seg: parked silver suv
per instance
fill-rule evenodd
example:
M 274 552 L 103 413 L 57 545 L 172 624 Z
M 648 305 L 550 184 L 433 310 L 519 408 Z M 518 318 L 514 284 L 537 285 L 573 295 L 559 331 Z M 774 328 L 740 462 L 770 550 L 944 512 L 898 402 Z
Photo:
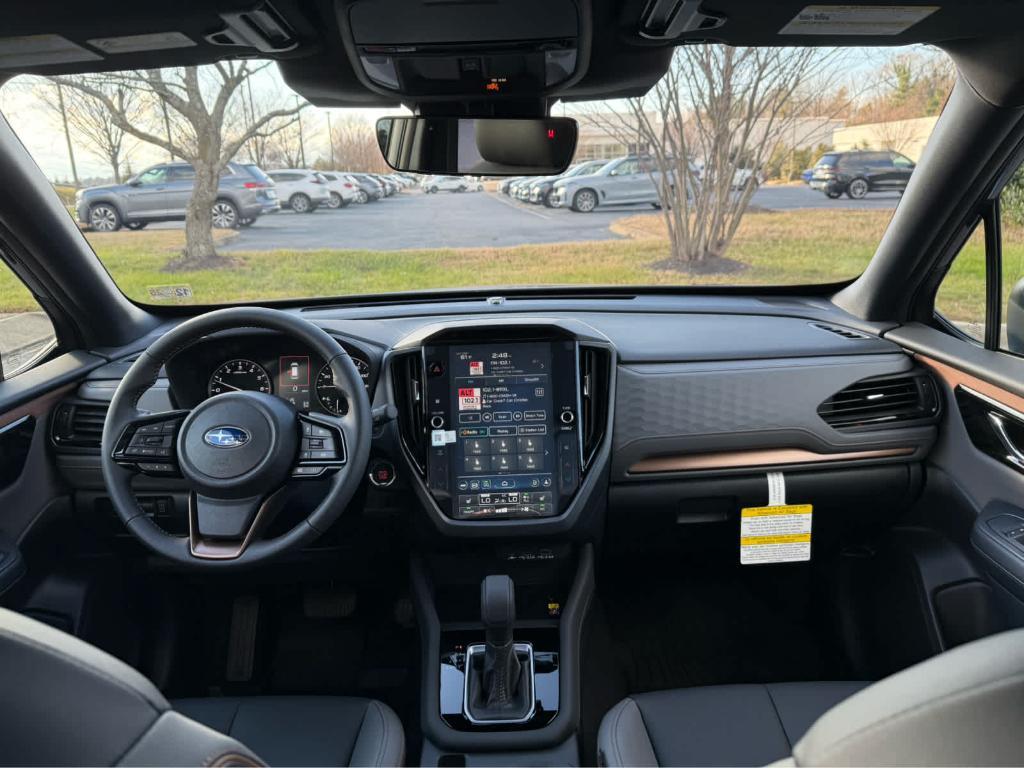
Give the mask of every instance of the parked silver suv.
M 130 229 L 141 229 L 151 222 L 184 220 L 193 189 L 195 173 L 191 165 L 182 161 L 151 166 L 122 184 L 86 188 L 76 193 L 76 210 L 79 221 L 96 231 L 113 232 L 124 226 Z M 259 216 L 279 210 L 280 204 L 272 182 L 257 168 L 230 162 L 221 175 L 218 188 L 218 198 L 213 207 L 214 225 L 219 228 L 234 228 L 251 224 Z

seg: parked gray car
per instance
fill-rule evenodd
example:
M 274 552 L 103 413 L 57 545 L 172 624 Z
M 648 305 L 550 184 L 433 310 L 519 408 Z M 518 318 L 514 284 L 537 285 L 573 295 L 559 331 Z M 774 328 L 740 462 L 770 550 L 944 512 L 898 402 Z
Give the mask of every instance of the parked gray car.
M 143 171 L 122 184 L 86 188 L 76 193 L 76 209 L 78 220 L 96 231 L 113 232 L 124 226 L 130 229 L 140 229 L 152 222 L 184 220 L 193 188 L 195 173 L 191 165 L 183 162 L 158 164 Z M 233 228 L 249 225 L 261 215 L 278 211 L 280 206 L 273 184 L 258 168 L 251 169 L 243 164 L 230 162 L 221 175 L 218 188 L 218 198 L 212 209 L 214 226 L 220 228 Z
M 592 175 L 563 178 L 555 182 L 550 199 L 553 207 L 566 206 L 577 212 L 591 212 L 600 205 L 643 204 L 659 205 L 659 198 L 657 185 L 660 181 L 660 173 L 650 159 L 632 156 L 612 160 Z

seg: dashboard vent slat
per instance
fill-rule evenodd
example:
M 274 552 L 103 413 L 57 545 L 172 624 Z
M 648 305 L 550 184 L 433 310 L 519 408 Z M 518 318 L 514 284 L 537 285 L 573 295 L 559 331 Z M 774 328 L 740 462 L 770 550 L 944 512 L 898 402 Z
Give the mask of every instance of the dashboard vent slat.
M 809 324 L 813 327 L 833 334 L 849 340 L 866 340 L 871 338 L 869 335 L 846 327 L 814 322 Z
M 64 447 L 98 450 L 101 443 L 103 429 L 109 405 L 102 403 L 90 403 L 79 401 L 64 401 L 58 405 L 53 414 L 50 433 L 52 441 L 57 448 Z
M 401 438 L 421 474 L 425 474 L 427 454 L 427 431 L 425 405 L 425 382 L 422 357 L 419 353 L 409 353 L 395 359 L 392 366 L 394 387 L 399 411 L 398 419 Z
M 921 374 L 902 375 L 869 379 L 854 383 L 833 395 L 818 406 L 817 413 L 824 421 L 837 430 L 864 428 L 873 428 L 894 423 L 904 423 L 934 417 L 938 411 L 938 397 L 934 383 L 929 376 Z
M 580 371 L 581 434 L 583 450 L 584 468 L 589 466 L 605 435 L 605 428 L 608 416 L 608 402 L 610 394 L 610 355 L 609 350 L 583 345 L 579 351 Z

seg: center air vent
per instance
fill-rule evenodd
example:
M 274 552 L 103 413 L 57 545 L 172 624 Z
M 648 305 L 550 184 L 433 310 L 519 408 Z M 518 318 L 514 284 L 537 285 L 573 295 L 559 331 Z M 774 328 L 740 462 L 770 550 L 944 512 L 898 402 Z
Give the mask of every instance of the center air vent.
M 582 412 L 582 435 L 584 467 L 589 466 L 603 439 L 608 416 L 610 380 L 610 352 L 606 349 L 581 345 L 580 350 L 580 400 Z
M 103 428 L 108 408 L 106 403 L 88 403 L 80 401 L 65 401 L 55 408 L 51 424 L 51 438 L 55 446 L 91 449 L 100 449 Z
M 401 438 L 421 474 L 426 470 L 427 434 L 424 401 L 425 396 L 423 362 L 419 353 L 410 353 L 395 358 L 392 363 L 393 382 L 398 408 L 398 422 Z
M 938 398 L 934 383 L 930 377 L 924 374 L 908 374 L 904 375 L 867 379 L 854 383 L 830 397 L 818 407 L 817 412 L 824 421 L 837 430 L 847 430 L 859 428 L 883 428 L 887 425 L 931 418 L 938 413 Z

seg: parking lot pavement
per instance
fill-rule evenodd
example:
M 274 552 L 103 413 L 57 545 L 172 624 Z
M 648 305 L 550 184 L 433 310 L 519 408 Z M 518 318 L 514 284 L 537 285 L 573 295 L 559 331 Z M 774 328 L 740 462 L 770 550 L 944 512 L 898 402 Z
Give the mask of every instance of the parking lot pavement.
M 499 247 L 526 244 L 610 239 L 617 237 L 607 226 L 624 211 L 582 215 L 518 204 L 502 196 L 485 192 L 423 194 L 418 192 L 406 192 L 383 200 L 363 205 L 352 205 L 340 210 L 319 210 L 311 214 L 296 214 L 286 211 L 260 218 L 252 227 L 243 230 L 219 250 L 232 251 L 351 249 L 393 250 L 423 248 Z
M 260 218 L 252 227 L 240 230 L 220 251 L 257 251 L 343 249 L 395 250 L 433 248 L 500 247 L 530 244 L 607 240 L 619 238 L 609 227 L 618 218 L 655 211 L 650 205 L 601 207 L 587 214 L 523 203 L 496 193 L 481 192 L 425 194 L 411 191 L 365 205 L 352 204 L 341 210 L 322 209 L 310 214 L 296 214 L 286 211 Z M 900 199 L 898 194 L 870 195 L 864 200 L 830 199 L 806 187 L 768 186 L 756 191 L 751 203 L 765 210 L 838 209 L 892 209 Z M 153 229 L 182 228 L 182 222 L 151 225 Z
M 845 196 L 833 200 L 826 197 L 822 192 L 816 191 L 805 185 L 795 186 L 784 186 L 766 185 L 757 190 L 752 197 L 752 204 L 764 209 L 781 211 L 813 208 L 830 209 L 855 209 L 866 210 L 895 208 L 901 197 L 899 193 L 890 192 L 882 193 L 873 193 L 860 200 L 853 200 Z

